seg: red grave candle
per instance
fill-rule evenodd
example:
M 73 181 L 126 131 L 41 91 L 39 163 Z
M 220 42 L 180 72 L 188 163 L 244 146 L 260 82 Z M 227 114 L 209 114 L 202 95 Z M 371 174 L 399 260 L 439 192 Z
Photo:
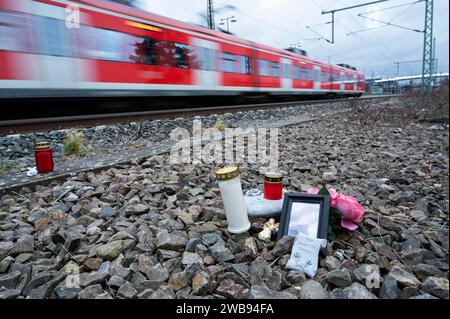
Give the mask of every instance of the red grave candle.
M 54 164 L 52 150 L 50 147 L 48 142 L 38 142 L 36 145 L 35 150 L 35 154 L 36 166 L 38 173 L 47 173 L 52 172 L 54 168 Z
M 282 181 L 283 177 L 282 174 L 276 173 L 267 173 L 266 175 L 265 173 L 264 184 L 264 198 L 268 200 L 281 200 L 282 198 L 282 192 L 283 188 L 282 185 Z

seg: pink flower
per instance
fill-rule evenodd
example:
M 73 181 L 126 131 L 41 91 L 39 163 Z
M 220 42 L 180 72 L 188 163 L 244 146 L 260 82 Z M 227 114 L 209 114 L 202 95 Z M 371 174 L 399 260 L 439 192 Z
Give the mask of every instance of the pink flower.
M 354 223 L 359 223 L 363 221 L 364 209 L 357 201 L 353 196 L 344 196 L 340 195 L 336 200 L 336 208 L 342 213 L 341 220 L 341 226 L 348 229 L 353 231 L 357 229 L 358 226 Z
M 307 194 L 317 195 L 319 193 L 319 189 L 313 187 L 309 189 L 306 193 Z
M 341 197 L 342 195 L 337 192 L 334 188 L 330 188 L 328 191 L 330 196 L 330 206 L 332 207 L 336 207 L 337 199 Z

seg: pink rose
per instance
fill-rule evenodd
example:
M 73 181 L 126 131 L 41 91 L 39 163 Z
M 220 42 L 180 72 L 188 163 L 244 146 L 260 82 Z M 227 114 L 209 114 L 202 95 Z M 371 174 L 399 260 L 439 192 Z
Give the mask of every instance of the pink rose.
M 348 229 L 353 231 L 357 229 L 358 226 L 354 223 L 359 223 L 363 221 L 364 209 L 357 201 L 353 196 L 339 196 L 336 200 L 336 208 L 342 213 L 341 220 L 341 226 Z
M 319 193 L 319 189 L 312 187 L 314 188 L 310 188 L 306 193 L 307 194 L 317 195 Z
M 342 195 L 337 192 L 334 188 L 330 188 L 328 191 L 330 196 L 330 206 L 332 207 L 336 207 L 337 199 L 341 197 Z

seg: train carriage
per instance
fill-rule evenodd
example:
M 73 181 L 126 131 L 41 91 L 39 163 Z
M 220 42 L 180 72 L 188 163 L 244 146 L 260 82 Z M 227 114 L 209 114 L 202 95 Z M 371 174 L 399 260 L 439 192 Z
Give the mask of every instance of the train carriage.
M 0 0 L 0 98 L 28 97 L 123 96 L 160 96 L 270 94 L 291 95 L 295 94 L 336 95 L 357 96 L 364 92 L 364 76 L 355 70 L 337 65 L 332 65 L 287 51 L 252 42 L 227 34 L 170 19 L 106 0 L 84 0 L 76 1 L 54 0 Z M 80 26 L 70 25 L 74 7 L 79 10 Z

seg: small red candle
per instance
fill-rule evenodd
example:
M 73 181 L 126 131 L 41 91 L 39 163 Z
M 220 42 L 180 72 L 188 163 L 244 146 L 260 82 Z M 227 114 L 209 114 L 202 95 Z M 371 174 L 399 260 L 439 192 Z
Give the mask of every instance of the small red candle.
M 264 184 L 264 198 L 270 200 L 281 200 L 282 198 L 282 181 L 283 177 L 281 174 L 277 173 L 267 173 L 266 175 L 265 173 Z
M 38 142 L 36 145 L 35 150 L 35 154 L 36 166 L 38 173 L 47 173 L 52 172 L 54 168 L 54 164 L 52 150 L 50 147 L 48 142 Z

